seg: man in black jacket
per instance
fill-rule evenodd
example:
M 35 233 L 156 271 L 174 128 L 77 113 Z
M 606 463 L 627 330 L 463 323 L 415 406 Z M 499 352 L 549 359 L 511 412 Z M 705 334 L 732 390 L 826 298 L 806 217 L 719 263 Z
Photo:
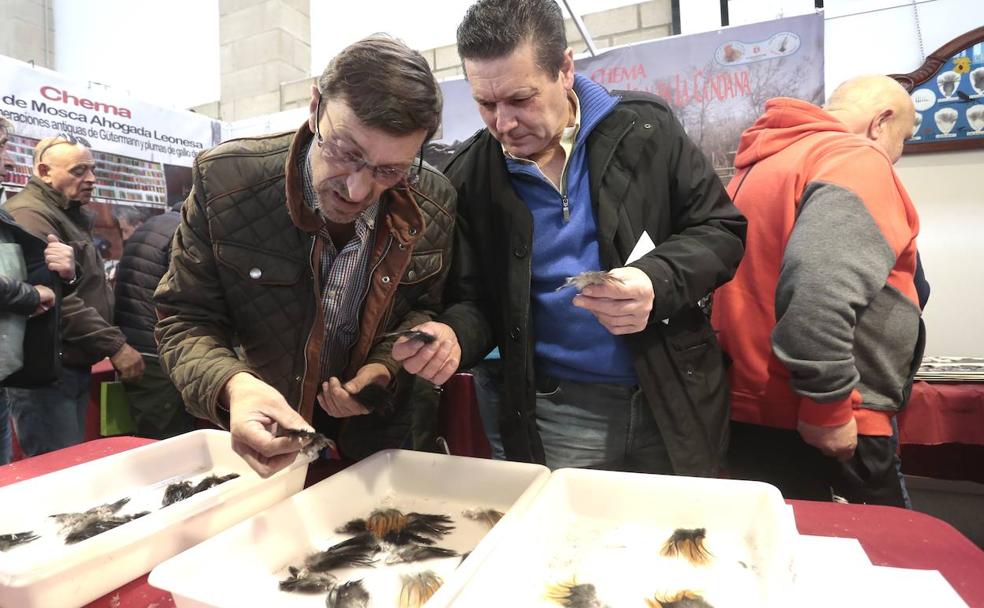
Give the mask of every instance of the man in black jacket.
M 51 234 L 72 247 L 82 272 L 71 303 L 67 298 L 61 328 L 61 368 L 57 382 L 53 385 L 31 389 L 9 388 L 6 392 L 17 427 L 18 439 L 25 454 L 33 456 L 79 443 L 84 440 L 85 420 L 89 401 L 90 367 L 107 356 L 123 379 L 137 378 L 143 371 L 143 359 L 126 341 L 119 329 L 112 325 L 112 291 L 106 281 L 102 258 L 93 244 L 91 229 L 92 215 L 83 208 L 91 201 L 95 183 L 94 158 L 86 140 L 69 133 L 60 133 L 42 140 L 35 147 L 33 174 L 23 190 L 6 201 L 4 208 L 21 226 L 43 239 Z
M 481 0 L 470 8 L 458 30 L 458 50 L 486 128 L 467 141 L 445 171 L 459 192 L 456 251 L 446 293 L 448 308 L 438 322 L 420 326 L 439 338 L 435 343 L 399 342 L 393 352 L 407 370 L 440 384 L 459 366 L 472 366 L 494 346 L 500 347 L 505 378 L 500 427 L 507 458 L 550 465 L 701 475 L 716 474 L 727 443 L 728 399 L 721 353 L 699 301 L 733 276 L 743 252 L 745 220 L 732 205 L 714 171 L 661 99 L 641 93 L 613 94 L 574 72 L 573 51 L 567 47 L 562 14 L 553 0 Z M 565 279 L 586 271 L 602 271 L 605 282 L 584 288 L 578 295 L 565 286 Z
M 195 420 L 185 409 L 181 396 L 160 365 L 154 330 L 157 320 L 152 294 L 169 267 L 172 239 L 181 221 L 180 202 L 170 210 L 144 221 L 129 235 L 116 271 L 114 322 L 123 332 L 127 340 L 142 356 L 145 366 L 141 378 L 123 382 L 129 407 L 140 436 L 163 439 L 196 429 Z
M 5 257 L 0 262 L 0 464 L 7 464 L 11 458 L 11 439 L 9 423 L 10 406 L 4 386 L 10 383 L 19 385 L 36 381 L 47 373 L 53 382 L 57 370 L 22 369 L 57 362 L 58 355 L 59 307 L 63 285 L 59 278 L 70 282 L 75 279 L 76 271 L 73 251 L 70 246 L 50 237 L 45 241 L 33 235 L 18 225 L 9 214 L 0 209 L 0 257 Z M 7 181 L 7 167 L 12 165 L 5 151 L 12 125 L 0 118 L 0 175 Z M 5 269 L 23 263 L 24 280 Z M 29 317 L 22 329 L 14 330 L 18 316 Z

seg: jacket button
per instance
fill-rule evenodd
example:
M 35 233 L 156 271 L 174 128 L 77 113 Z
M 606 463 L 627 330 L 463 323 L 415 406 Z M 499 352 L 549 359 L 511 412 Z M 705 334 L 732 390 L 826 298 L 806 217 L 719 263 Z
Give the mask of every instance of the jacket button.
M 416 275 L 415 271 L 411 270 L 407 272 L 407 275 L 408 279 L 412 280 L 414 279 Z
M 411 227 L 410 229 L 409 227 L 408 233 L 412 236 L 413 236 L 417 235 L 418 231 L 415 227 Z
M 391 280 L 389 276 L 384 276 L 382 277 L 381 278 L 381 282 L 385 284 L 388 284 Z
M 302 380 L 302 376 L 298 375 L 297 374 L 294 378 L 295 382 L 299 382 Z
M 515 341 L 519 340 L 519 339 L 521 335 L 521 331 L 519 327 L 518 326 L 514 326 L 510 331 L 510 338 Z
M 514 256 L 518 258 L 522 258 L 526 256 L 528 252 L 528 250 L 525 244 L 522 244 L 517 246 L 514 250 Z
M 401 251 L 406 249 L 406 245 L 402 243 L 398 243 L 398 249 L 401 250 Z
M 649 129 L 653 126 L 649 123 L 646 123 L 642 126 L 646 129 Z
M 251 269 L 250 268 L 249 275 L 252 279 L 257 280 L 261 278 L 262 276 L 262 271 L 258 268 L 255 267 Z

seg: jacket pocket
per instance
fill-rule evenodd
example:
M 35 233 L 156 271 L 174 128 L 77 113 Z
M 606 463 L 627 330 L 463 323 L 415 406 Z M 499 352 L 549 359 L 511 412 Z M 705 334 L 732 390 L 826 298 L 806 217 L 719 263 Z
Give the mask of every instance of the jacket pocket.
M 433 277 L 440 272 L 443 266 L 443 252 L 440 250 L 413 252 L 409 263 L 401 280 L 401 284 L 410 285 L 423 282 Z
M 220 265 L 233 271 L 241 278 L 260 285 L 292 285 L 297 283 L 304 269 L 305 264 L 303 260 L 238 244 L 220 243 L 216 245 L 216 258 Z

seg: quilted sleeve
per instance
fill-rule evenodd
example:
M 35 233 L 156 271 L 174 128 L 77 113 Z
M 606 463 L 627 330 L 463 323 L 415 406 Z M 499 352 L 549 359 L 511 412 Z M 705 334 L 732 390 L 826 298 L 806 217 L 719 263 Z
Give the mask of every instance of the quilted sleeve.
M 180 392 L 188 410 L 194 415 L 224 426 L 228 424 L 228 413 L 219 407 L 219 398 L 223 387 L 232 376 L 240 372 L 254 373 L 233 351 L 234 328 L 218 275 L 207 214 L 207 193 L 197 161 L 193 170 L 193 189 L 182 209 L 182 220 L 172 242 L 172 256 L 170 264 L 155 293 L 155 302 L 158 321 L 155 330 L 162 366 Z

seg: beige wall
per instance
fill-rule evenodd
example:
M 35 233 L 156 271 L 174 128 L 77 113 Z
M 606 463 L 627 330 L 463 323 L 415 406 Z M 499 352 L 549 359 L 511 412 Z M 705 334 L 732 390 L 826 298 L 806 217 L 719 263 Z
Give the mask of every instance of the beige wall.
M 980 221 L 984 213 L 984 193 L 978 184 L 984 164 L 984 149 L 955 152 L 945 152 L 902 156 L 895 167 L 919 212 L 921 225 L 918 246 L 932 291 L 924 316 L 927 329 L 927 356 L 969 356 L 984 357 L 984 315 L 981 311 L 981 304 L 984 300 L 984 224 Z
M 0 54 L 47 68 L 53 68 L 55 63 L 54 20 L 50 0 L 0 0 Z
M 229 121 L 277 112 L 288 108 L 282 96 L 282 83 L 305 78 L 310 67 L 310 21 L 308 0 L 220 0 L 220 52 L 221 90 L 217 117 Z M 195 109 L 207 114 L 215 109 L 209 103 Z

